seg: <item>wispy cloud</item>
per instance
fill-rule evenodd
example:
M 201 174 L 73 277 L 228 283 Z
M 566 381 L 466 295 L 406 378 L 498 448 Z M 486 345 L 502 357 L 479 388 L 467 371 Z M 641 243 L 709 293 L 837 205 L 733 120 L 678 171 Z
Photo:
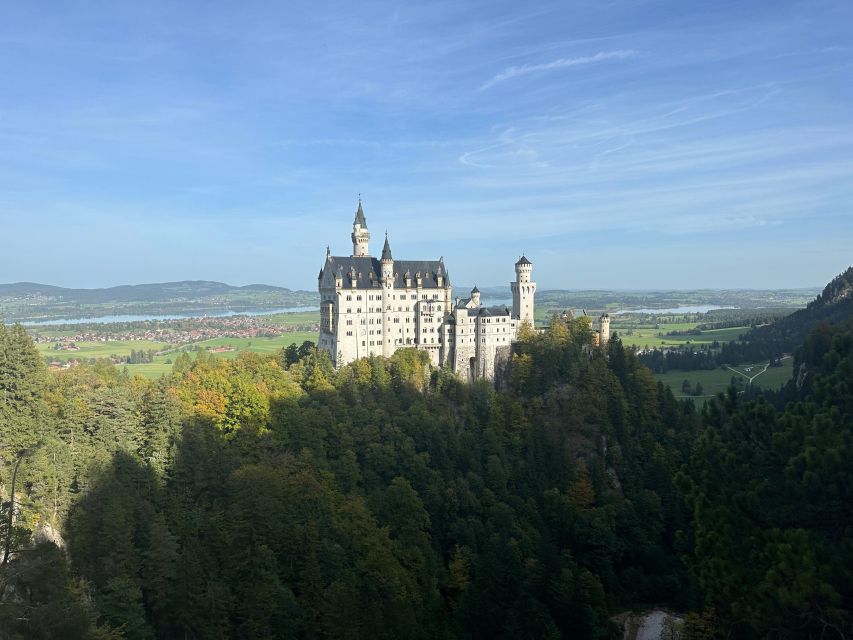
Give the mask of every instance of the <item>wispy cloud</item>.
M 637 55 L 635 50 L 624 50 L 602 51 L 590 56 L 581 56 L 573 58 L 561 58 L 545 63 L 535 64 L 515 65 L 508 67 L 494 76 L 479 89 L 485 90 L 510 79 L 539 72 L 582 66 L 608 60 L 628 58 Z

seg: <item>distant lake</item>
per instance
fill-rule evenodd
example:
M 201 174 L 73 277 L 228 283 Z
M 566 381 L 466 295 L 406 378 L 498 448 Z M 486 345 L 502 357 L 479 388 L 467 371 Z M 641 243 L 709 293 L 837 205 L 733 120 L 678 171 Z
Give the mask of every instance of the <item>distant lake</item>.
M 614 312 L 610 315 L 615 315 L 631 313 L 646 314 L 668 314 L 691 313 L 705 313 L 709 311 L 723 309 L 735 309 L 739 307 L 728 306 L 708 305 L 687 305 L 678 307 L 654 309 L 653 308 L 633 309 L 627 309 Z
M 62 325 L 89 324 L 98 324 L 161 320 L 172 320 L 211 317 L 254 316 L 262 316 L 283 313 L 290 313 L 312 311 L 319 311 L 319 306 L 307 306 L 305 307 L 294 307 L 260 310 L 252 310 L 242 311 L 224 310 L 204 312 L 197 311 L 193 312 L 158 315 L 113 315 L 94 317 L 72 318 L 64 318 L 47 320 L 22 322 L 21 324 L 27 326 Z

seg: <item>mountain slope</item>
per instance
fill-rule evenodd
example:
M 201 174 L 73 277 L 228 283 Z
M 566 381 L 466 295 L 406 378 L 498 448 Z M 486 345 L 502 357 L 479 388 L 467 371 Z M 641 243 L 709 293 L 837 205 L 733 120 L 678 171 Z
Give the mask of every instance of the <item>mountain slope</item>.
M 803 343 L 815 327 L 822 323 L 835 324 L 844 321 L 853 316 L 853 266 L 849 268 L 833 279 L 815 299 L 806 307 L 771 324 L 755 328 L 745 336 L 747 341 L 753 343 L 776 343 L 782 351 L 790 352 Z

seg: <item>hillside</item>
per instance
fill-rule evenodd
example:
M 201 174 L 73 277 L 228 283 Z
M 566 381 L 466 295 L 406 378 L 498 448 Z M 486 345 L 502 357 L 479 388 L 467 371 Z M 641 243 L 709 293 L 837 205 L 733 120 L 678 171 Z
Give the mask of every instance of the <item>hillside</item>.
M 203 281 L 181 281 L 175 282 L 117 286 L 108 288 L 76 289 L 26 282 L 0 285 L 0 312 L 5 320 L 43 320 L 74 316 L 101 316 L 115 314 L 146 314 L 188 312 L 207 312 L 221 310 L 272 309 L 283 307 L 312 306 L 317 304 L 317 293 L 259 284 L 232 286 L 221 282 Z
M 754 328 L 745 337 L 747 342 L 757 345 L 766 345 L 774 347 L 778 352 L 791 352 L 801 345 L 814 328 L 821 324 L 836 324 L 853 316 L 853 267 L 850 267 L 833 279 L 813 301 L 808 304 L 806 308 L 795 312 L 771 324 Z

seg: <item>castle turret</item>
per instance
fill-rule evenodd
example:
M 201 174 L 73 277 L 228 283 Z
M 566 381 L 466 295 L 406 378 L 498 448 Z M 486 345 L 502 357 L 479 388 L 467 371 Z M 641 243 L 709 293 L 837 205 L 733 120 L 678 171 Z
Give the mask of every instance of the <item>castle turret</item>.
M 609 340 L 610 334 L 610 319 L 608 314 L 606 312 L 600 316 L 599 320 L 600 328 L 599 335 L 600 333 L 600 344 L 602 347 L 606 345 Z
M 480 293 L 479 289 L 475 286 L 471 292 L 471 300 L 472 304 L 476 307 L 480 307 Z
M 534 299 L 536 287 L 536 283 L 531 280 L 532 270 L 532 262 L 523 256 L 515 263 L 516 280 L 510 283 L 513 297 L 513 317 L 522 321 L 528 322 L 532 327 L 534 324 Z
M 393 281 L 393 259 L 389 243 L 388 237 L 386 232 L 384 245 L 381 257 L 381 278 L 383 283 L 387 287 L 391 285 Z
M 353 256 L 368 256 L 369 252 L 368 245 L 370 237 L 360 198 L 359 199 L 358 207 L 353 224 L 353 230 L 351 237 L 353 244 Z

